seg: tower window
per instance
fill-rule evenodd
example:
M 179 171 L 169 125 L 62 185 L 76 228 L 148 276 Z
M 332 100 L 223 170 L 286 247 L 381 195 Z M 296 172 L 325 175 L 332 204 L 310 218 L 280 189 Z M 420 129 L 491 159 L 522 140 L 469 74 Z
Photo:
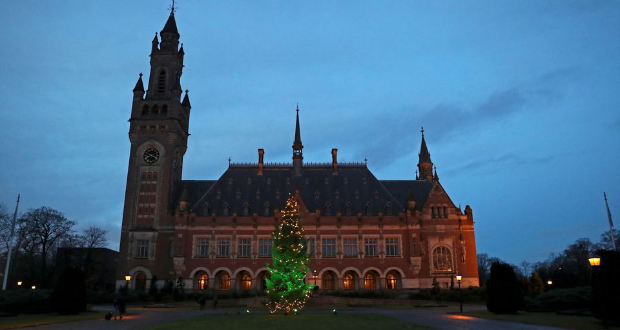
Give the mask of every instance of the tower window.
M 141 115 L 144 116 L 148 115 L 149 113 L 149 107 L 148 105 L 144 105 Z
M 161 109 L 160 115 L 161 114 L 163 116 L 167 116 L 168 109 L 167 105 L 163 105 Z
M 152 107 L 151 114 L 155 116 L 159 114 L 159 107 L 156 105 L 155 105 Z
M 160 95 L 164 94 L 165 93 L 166 77 L 166 73 L 163 69 L 159 74 L 157 80 L 157 84 L 156 93 Z

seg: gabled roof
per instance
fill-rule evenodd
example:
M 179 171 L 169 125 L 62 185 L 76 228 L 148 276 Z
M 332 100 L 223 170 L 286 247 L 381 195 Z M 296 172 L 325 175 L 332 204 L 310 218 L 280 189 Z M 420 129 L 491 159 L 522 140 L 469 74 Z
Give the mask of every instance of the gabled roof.
M 311 165 L 304 166 L 302 176 L 295 176 L 291 165 L 284 164 L 275 166 L 266 164 L 262 175 L 258 175 L 257 165 L 233 165 L 216 181 L 183 181 L 176 196 L 180 196 L 183 186 L 187 186 L 191 211 L 200 216 L 207 216 L 211 214 L 224 215 L 224 208 L 229 208 L 229 215 L 236 213 L 241 216 L 257 213 L 261 216 L 273 214 L 274 208 L 282 209 L 289 194 L 294 195 L 297 189 L 303 202 L 311 213 L 319 209 L 322 215 L 335 215 L 338 211 L 344 216 L 352 216 L 360 212 L 365 215 L 376 215 L 380 212 L 386 215 L 395 215 L 404 210 L 408 197 L 414 198 L 417 202 L 416 208 L 421 208 L 432 187 L 432 183 L 424 180 L 379 181 L 362 162 L 358 164 L 338 165 L 338 175 L 333 174 L 331 164 Z

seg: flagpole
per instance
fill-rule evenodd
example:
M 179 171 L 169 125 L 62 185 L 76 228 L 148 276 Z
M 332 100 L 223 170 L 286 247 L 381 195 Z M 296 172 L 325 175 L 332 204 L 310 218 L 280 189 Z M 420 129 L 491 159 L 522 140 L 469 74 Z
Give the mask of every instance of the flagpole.
M 612 217 L 608 204 L 607 195 L 606 197 L 606 192 L 604 192 L 604 199 L 605 201 L 608 218 L 610 230 L 610 235 L 614 251 L 618 250 L 617 249 L 613 231 L 613 224 Z
M 7 256 L 7 260 L 5 268 L 2 290 L 5 291 L 6 289 L 7 282 L 9 273 L 9 269 L 11 258 L 14 232 L 16 220 L 20 198 L 20 194 L 18 194 L 18 196 L 14 213 L 12 221 L 11 230 L 9 241 L 9 247 Z

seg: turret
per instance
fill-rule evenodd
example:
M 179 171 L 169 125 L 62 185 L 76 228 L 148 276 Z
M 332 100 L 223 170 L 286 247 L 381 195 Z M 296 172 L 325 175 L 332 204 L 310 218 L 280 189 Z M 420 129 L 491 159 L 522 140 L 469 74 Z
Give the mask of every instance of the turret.
M 144 95 L 145 90 L 144 87 L 142 79 L 143 74 L 141 72 L 139 75 L 139 78 L 133 90 L 134 98 L 134 100 L 142 100 Z
M 420 148 L 418 168 L 420 172 L 419 177 L 420 180 L 424 180 L 433 181 L 433 164 L 431 160 L 430 155 L 425 140 L 423 126 L 421 130 L 422 137 L 421 148 Z
M 300 133 L 299 114 L 299 109 L 297 105 L 296 113 L 297 111 L 296 120 L 295 139 L 292 147 L 293 149 L 293 168 L 295 176 L 301 176 L 303 164 L 303 155 L 302 153 L 303 145 L 301 141 Z

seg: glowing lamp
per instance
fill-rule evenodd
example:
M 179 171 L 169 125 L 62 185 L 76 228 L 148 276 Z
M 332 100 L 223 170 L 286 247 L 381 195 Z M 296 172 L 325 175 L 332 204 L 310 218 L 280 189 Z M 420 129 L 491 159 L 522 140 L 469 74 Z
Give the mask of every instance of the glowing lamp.
M 457 275 L 456 277 L 457 281 L 461 282 L 460 281 L 462 280 L 462 276 L 461 275 Z
M 552 280 L 548 280 L 547 283 L 548 285 L 552 285 L 553 283 L 553 281 Z
M 130 275 L 126 275 L 125 278 L 126 281 L 130 281 L 131 280 L 131 276 Z
M 33 290 L 37 289 L 35 288 L 37 287 L 33 285 L 31 288 Z
M 596 266 L 600 266 L 600 257 L 592 257 L 588 259 L 588 260 L 591 266 L 596 267 Z
M 19 286 L 20 286 L 24 283 L 22 281 L 18 281 L 17 284 Z

